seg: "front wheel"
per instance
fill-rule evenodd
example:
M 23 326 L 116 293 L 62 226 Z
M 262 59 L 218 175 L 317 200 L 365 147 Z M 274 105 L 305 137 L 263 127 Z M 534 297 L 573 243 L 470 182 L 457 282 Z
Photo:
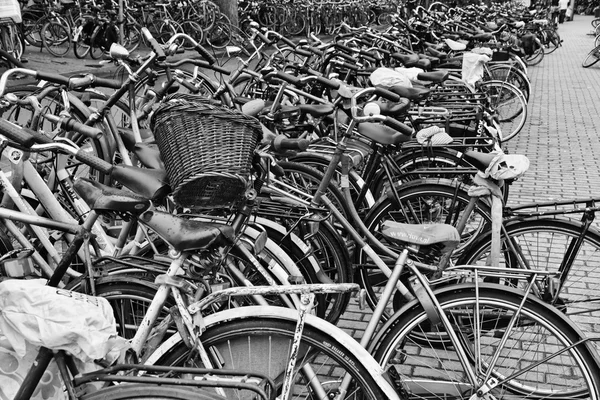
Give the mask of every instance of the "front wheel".
M 547 218 L 517 221 L 506 224 L 501 239 L 501 249 L 500 266 L 507 268 L 521 268 L 521 260 L 525 260 L 531 270 L 550 271 L 557 275 L 547 278 L 547 284 L 542 295 L 547 301 L 558 307 L 585 330 L 588 325 L 586 320 L 598 309 L 598 300 L 596 295 L 600 290 L 600 281 L 589 278 L 600 275 L 600 232 L 593 229 L 584 232 L 584 226 L 579 222 Z M 491 232 L 485 232 L 458 261 L 457 265 L 486 265 L 490 252 Z
M 506 291 L 496 285 L 480 284 L 479 289 L 474 285 L 456 286 L 437 293 L 437 298 L 444 313 L 448 318 L 459 343 L 451 343 L 449 332 L 444 326 L 432 324 L 427 311 L 418 302 L 394 317 L 392 328 L 388 326 L 384 337 L 377 341 L 375 358 L 394 380 L 397 386 L 403 386 L 407 399 L 461 399 L 486 398 L 498 400 L 523 399 L 577 398 L 595 400 L 599 398 L 600 370 L 587 344 L 575 344 L 583 338 L 567 318 L 554 309 L 532 298 L 524 299 L 517 290 Z M 457 353 L 458 347 L 466 353 L 466 366 L 460 363 Z M 476 395 L 480 390 L 488 390 L 485 396 Z M 468 367 L 474 373 L 469 380 Z
M 584 68 L 588 68 L 600 61 L 600 46 L 598 46 L 588 53 L 582 64 L 583 69 Z
M 522 91 L 510 83 L 496 80 L 482 82 L 478 87 L 479 90 L 487 95 L 489 100 L 490 106 L 495 112 L 496 119 L 501 131 L 501 138 L 502 142 L 508 141 L 516 136 L 522 129 L 525 124 L 528 114 L 527 105 L 527 101 Z

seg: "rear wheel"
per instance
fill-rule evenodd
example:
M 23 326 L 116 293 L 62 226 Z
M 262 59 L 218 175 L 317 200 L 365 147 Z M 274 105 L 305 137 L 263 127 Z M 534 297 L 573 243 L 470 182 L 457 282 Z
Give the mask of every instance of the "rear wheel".
M 261 317 L 225 321 L 209 327 L 202 335 L 202 342 L 215 364 L 225 369 L 234 369 L 264 374 L 273 379 L 279 395 L 282 386 L 285 369 L 288 363 L 290 349 L 296 326 L 295 321 Z M 338 393 L 339 383 L 346 373 L 350 374 L 352 381 L 350 389 L 343 399 L 382 399 L 383 395 L 360 359 L 348 352 L 344 346 L 339 344 L 337 339 L 309 325 L 305 325 L 302 334 L 296 367 L 294 371 L 292 391 L 294 398 L 316 399 L 315 386 L 325 390 L 324 398 L 334 398 Z M 203 365 L 195 353 L 180 342 L 166 353 L 156 364 L 163 365 L 202 367 Z M 237 398 L 236 394 L 226 389 L 227 398 Z M 315 376 L 310 375 L 311 369 Z
M 589 229 L 582 238 L 583 227 L 579 222 L 554 219 L 537 219 L 526 221 L 517 221 L 507 224 L 502 235 L 500 266 L 507 268 L 520 268 L 519 259 L 524 259 L 532 270 L 550 271 L 563 275 L 564 281 L 561 285 L 558 275 L 547 278 L 543 297 L 564 312 L 585 331 L 590 330 L 588 320 L 592 314 L 598 310 L 598 298 L 596 294 L 600 292 L 600 282 L 595 277 L 600 275 L 600 233 Z M 486 265 L 490 252 L 490 232 L 480 237 L 458 260 L 457 265 Z M 508 243 L 508 237 L 518 253 L 512 250 Z M 557 291 L 559 295 L 553 300 L 553 296 Z
M 60 23 L 56 22 L 48 22 L 42 27 L 41 34 L 42 41 L 44 48 L 48 50 L 49 53 L 57 57 L 61 57 L 67 54 L 70 49 L 71 40 L 70 39 L 70 33 L 69 29 Z

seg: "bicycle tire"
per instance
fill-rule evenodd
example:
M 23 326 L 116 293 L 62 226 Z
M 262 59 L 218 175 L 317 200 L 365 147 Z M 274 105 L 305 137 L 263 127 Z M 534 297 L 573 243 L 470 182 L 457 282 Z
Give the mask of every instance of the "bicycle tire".
M 232 36 L 232 32 L 229 21 L 222 18 L 215 22 L 206 35 L 206 42 L 214 48 L 219 49 L 224 49 L 230 43 Z
M 533 66 L 537 65 L 543 60 L 544 56 L 544 51 L 543 46 L 539 39 L 537 37 L 533 39 L 536 43 L 536 47 L 532 54 L 529 54 L 524 57 L 523 58 L 527 66 Z
M 527 103 L 524 95 L 517 87 L 507 82 L 492 80 L 483 82 L 478 85 L 478 90 L 488 95 L 490 107 L 494 110 L 501 133 L 501 141 L 505 142 L 515 137 L 522 129 L 525 124 L 528 114 Z
M 544 54 L 549 54 L 553 53 L 556 49 L 562 45 L 562 41 L 557 31 L 548 28 L 545 32 L 546 37 L 544 49 Z
M 58 22 L 50 21 L 43 25 L 40 35 L 41 35 L 43 46 L 49 53 L 56 57 L 63 57 L 70 51 L 71 39 L 70 29 Z
M 92 59 L 97 60 L 101 58 L 104 53 L 104 50 L 101 44 L 102 38 L 105 34 L 106 26 L 96 26 L 91 36 L 90 41 L 90 49 L 89 54 Z
M 584 60 L 583 59 L 582 66 L 584 68 L 588 68 L 594 65 L 599 61 L 600 61 L 600 46 L 597 46 L 589 52 Z
M 591 22 L 591 24 L 594 29 L 598 27 L 600 24 L 600 18 L 594 18 Z
M 73 41 L 73 46 L 74 54 L 78 59 L 82 59 L 86 58 L 90 51 L 91 46 L 90 45 L 90 38 L 88 34 L 83 31 L 83 25 L 79 25 L 74 28 Z
M 40 18 L 38 14 L 30 12 L 24 11 L 22 14 L 22 18 L 23 34 L 25 41 L 30 45 L 34 47 L 43 48 L 42 39 L 40 35 L 40 31 L 45 21 L 44 17 Z
M 194 21 L 190 20 L 186 20 L 180 23 L 180 24 L 183 31 L 194 39 L 198 43 L 203 43 L 204 39 L 204 31 L 201 25 Z M 193 50 L 194 46 L 189 41 L 185 40 L 182 47 L 186 50 Z
M 532 220 L 516 221 L 505 224 L 502 235 L 500 265 L 509 268 L 519 268 L 517 257 L 524 257 L 533 270 L 553 271 L 558 273 L 565 268 L 571 268 L 564 284 L 560 289 L 559 296 L 552 304 L 558 307 L 578 324 L 580 317 L 584 319 L 597 309 L 597 300 L 595 295 L 600 289 L 600 283 L 590 278 L 600 272 L 600 232 L 591 228 L 583 238 L 577 253 L 573 254 L 567 253 L 575 250 L 576 240 L 580 238 L 583 228 L 580 222 L 567 220 L 546 218 L 541 218 Z M 485 265 L 490 250 L 491 232 L 482 235 L 461 257 L 458 262 L 459 265 Z M 507 244 L 507 238 L 511 238 L 514 245 L 518 247 L 523 255 L 514 254 Z M 581 324 L 583 330 L 586 325 L 584 320 Z M 568 262 L 567 255 L 572 260 Z M 551 301 L 550 295 L 546 300 Z M 560 286 L 556 280 L 555 285 Z
M 177 386 L 161 385 L 154 385 L 146 383 L 144 384 L 131 384 L 121 385 L 104 388 L 92 393 L 81 396 L 80 400 L 125 400 L 129 399 L 160 400 L 224 400 L 224 397 L 218 395 L 217 393 L 195 388 L 178 385 Z
M 489 394 L 498 400 L 520 398 L 542 399 L 551 398 L 574 398 L 597 399 L 600 386 L 600 372 L 594 357 L 595 351 L 589 343 L 580 344 L 559 355 L 560 359 L 556 360 L 556 352 L 575 344 L 583 338 L 580 331 L 557 310 L 530 297 L 523 302 L 522 292 L 488 284 L 463 284 L 436 293 L 439 304 L 451 321 L 453 331 L 457 334 L 460 345 L 452 344 L 448 335 L 440 325 L 433 326 L 430 322 L 428 313 L 421 304 L 414 302 L 395 316 L 374 341 L 376 348 L 373 352 L 375 358 L 392 376 L 397 386 L 402 387 L 408 398 L 470 398 L 480 388 L 465 380 L 466 372 L 457 359 L 456 348 L 460 346 L 464 350 L 480 381 L 477 385 L 486 382 L 485 373 L 489 372 L 487 383 L 495 381 L 498 385 L 490 389 Z M 508 321 L 515 315 L 517 319 L 511 331 L 507 333 Z M 498 361 L 492 361 L 494 354 L 498 356 Z M 502 343 L 501 339 L 505 336 L 509 339 Z M 494 370 L 488 372 L 492 362 Z M 510 377 L 506 382 L 497 382 Z M 528 371 L 524 369 L 528 366 L 532 368 Z
M 465 186 L 456 184 L 451 181 L 443 179 L 427 179 L 411 181 L 399 187 L 398 194 L 399 204 L 391 193 L 381 198 L 364 219 L 365 226 L 379 239 L 383 239 L 378 229 L 384 221 L 391 221 L 414 224 L 422 224 L 443 223 L 456 226 L 463 214 L 464 210 L 470 199 Z M 387 277 L 368 259 L 366 255 L 360 252 L 357 258 L 358 269 L 357 278 L 361 287 L 365 289 L 367 304 L 374 309 L 379 300 L 378 292 L 387 282 Z M 475 241 L 480 233 L 486 231 L 487 225 L 491 223 L 491 211 L 489 205 L 483 201 L 479 200 L 462 233 L 460 243 L 454 251 L 452 257 L 455 261 Z M 413 257 L 430 265 L 436 265 L 439 261 L 441 255 L 438 249 L 426 247 Z M 401 297 L 396 297 L 392 306 L 392 310 L 397 310 L 402 304 Z M 401 249 L 396 245 L 384 241 L 389 247 L 399 253 Z M 392 315 L 389 308 L 384 314 L 385 320 Z M 388 264 L 393 263 L 390 259 Z
M 599 47 L 600 45 L 600 33 L 598 36 L 597 34 L 594 41 L 594 45 L 595 47 Z
M 493 65 L 489 67 L 490 76 L 492 80 L 496 80 L 511 83 L 522 92 L 527 103 L 529 101 L 531 90 L 531 84 L 528 77 L 519 69 L 511 65 L 504 65 L 501 64 L 497 65 Z
M 130 53 L 134 51 L 139 47 L 142 42 L 142 36 L 140 28 L 136 25 L 132 23 L 128 23 L 124 25 L 122 40 L 122 44 Z
M 265 374 L 273 379 L 279 392 L 282 382 L 283 373 L 289 356 L 289 348 L 296 326 L 295 321 L 284 320 L 262 316 L 258 318 L 252 318 L 224 321 L 216 325 L 207 326 L 207 330 L 201 336 L 203 345 L 210 350 L 210 354 L 219 355 L 219 363 L 224 368 L 233 368 Z M 353 380 L 352 390 L 346 398 L 352 398 L 381 399 L 385 398 L 360 360 L 356 355 L 346 351 L 338 339 L 323 331 L 306 324 L 303 330 L 298 361 L 294 370 L 295 382 L 293 389 L 294 397 L 301 398 L 305 396 L 312 398 L 312 391 L 306 382 L 313 380 L 305 378 L 302 369 L 298 366 L 310 364 L 318 375 L 312 379 L 319 379 L 332 398 L 336 393 L 337 383 L 348 372 Z M 179 342 L 160 358 L 156 364 L 163 365 L 173 365 L 200 366 L 200 362 L 183 343 Z M 230 390 L 226 390 L 226 397 L 237 398 Z

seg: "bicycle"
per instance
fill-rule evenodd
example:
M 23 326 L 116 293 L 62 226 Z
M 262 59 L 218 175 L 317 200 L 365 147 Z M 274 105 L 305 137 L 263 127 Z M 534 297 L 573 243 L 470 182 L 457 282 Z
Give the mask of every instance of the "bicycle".
M 365 350 L 340 330 L 322 320 L 306 314 L 309 308 L 301 306 L 297 326 L 306 326 L 306 336 L 299 336 L 298 330 L 293 326 L 281 332 L 287 337 L 291 336 L 300 344 L 307 342 L 312 350 L 307 353 L 305 347 L 300 346 L 300 354 L 305 365 L 308 356 L 311 362 L 318 358 L 315 351 L 319 350 L 319 357 L 324 357 L 337 365 L 340 370 L 350 372 L 355 381 L 361 388 L 360 392 L 370 398 L 383 398 L 384 394 L 389 398 L 396 398 L 396 394 L 384 377 L 384 373 Z M 176 294 L 179 290 L 169 284 L 162 283 L 140 327 L 132 340 L 132 346 L 139 355 L 149 332 L 149 328 L 156 320 L 168 293 L 172 292 L 177 300 L 178 307 L 183 316 L 190 315 L 182 297 L 183 293 Z M 170 237 L 169 242 L 179 250 L 178 254 L 171 253 L 171 263 L 165 275 L 174 279 L 188 258 L 189 247 L 205 246 L 214 240 L 206 236 L 206 232 L 196 231 L 192 240 L 188 237 Z M 48 150 L 53 147 L 66 151 L 73 152 L 77 150 L 67 145 L 31 145 L 32 141 L 36 137 L 35 133 L 18 128 L 0 121 L 0 131 L 31 150 L 40 149 Z M 278 291 L 271 288 L 252 288 L 247 291 L 240 290 L 238 294 L 242 296 L 250 296 L 257 301 L 264 303 L 263 296 L 270 295 L 278 296 L 290 293 L 292 297 L 296 294 L 311 292 L 312 286 L 282 286 Z M 100 210 L 119 209 L 134 199 L 138 205 L 146 204 L 142 207 L 129 208 L 129 212 L 138 209 L 138 213 L 148 211 L 149 204 L 147 200 L 139 202 L 140 197 L 127 194 L 128 201 L 121 196 L 129 192 L 120 191 L 118 195 L 124 203 L 115 203 L 111 206 L 95 204 Z M 78 240 L 71 245 L 70 254 L 74 252 L 74 248 L 83 243 L 93 221 L 98 215 L 96 210 L 92 210 L 84 223 L 76 228 Z M 231 318 L 231 313 L 227 311 L 210 315 L 208 321 L 213 328 L 222 316 L 228 323 L 244 322 L 245 317 Z M 69 264 L 68 257 L 63 257 L 49 281 L 50 285 L 57 284 Z M 289 320 L 290 314 L 288 309 L 284 312 L 277 308 L 267 307 L 266 312 L 272 319 L 284 321 Z M 100 194 L 94 190 L 101 190 L 97 184 L 90 186 L 91 182 L 79 182 L 79 189 L 88 188 L 82 192 L 90 195 L 85 198 L 89 200 Z M 83 152 L 77 151 L 77 155 L 81 160 L 91 163 L 96 163 L 99 168 L 108 166 L 100 160 Z M 185 325 L 190 337 L 195 337 L 198 331 L 192 322 L 185 317 Z M 169 221 L 159 222 L 163 236 L 178 217 L 170 217 Z M 318 332 L 323 344 L 310 340 L 310 332 Z M 227 229 L 219 227 L 221 240 L 230 235 Z M 152 210 L 150 219 L 144 218 L 148 222 L 158 217 L 157 223 L 162 217 Z M 186 370 L 169 368 L 174 375 L 185 374 Z M 206 351 L 202 350 L 200 341 L 194 340 L 198 350 L 207 355 Z M 225 297 L 230 297 L 235 291 L 225 292 Z M 326 326 L 325 333 L 318 331 L 322 326 Z M 342 287 L 342 292 L 354 287 Z M 206 223 L 196 222 L 198 227 Z M 310 385 L 318 385 L 314 379 Z M 298 388 L 305 385 L 300 381 Z M 287 355 L 284 362 L 287 367 Z M 294 363 L 290 369 L 294 371 Z M 215 225 L 208 224 L 207 228 Z M 45 364 L 40 360 L 39 365 Z M 235 314 L 238 310 L 231 310 Z M 332 349 L 331 344 L 337 346 Z M 5 214 L 1 208 L 0 213 Z M 303 303 L 306 307 L 309 303 Z

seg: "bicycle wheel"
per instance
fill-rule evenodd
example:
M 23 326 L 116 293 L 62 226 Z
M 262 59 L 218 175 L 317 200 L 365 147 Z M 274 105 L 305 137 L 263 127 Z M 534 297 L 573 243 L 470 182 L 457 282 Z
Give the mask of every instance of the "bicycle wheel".
M 552 301 L 553 293 L 549 291 L 543 296 L 568 315 L 586 331 L 587 325 L 585 319 L 598 309 L 599 300 L 596 294 L 600 292 L 600 282 L 590 278 L 600 274 L 600 233 L 592 228 L 581 238 L 583 228 L 580 222 L 556 219 L 543 218 L 533 220 L 512 222 L 505 225 L 505 232 L 502 236 L 502 241 L 500 262 L 502 267 L 519 268 L 519 258 L 524 259 L 533 270 L 553 271 L 560 275 L 547 278 L 547 289 L 552 288 L 559 293 L 556 299 Z M 459 265 L 485 265 L 490 251 L 491 233 L 487 233 L 479 238 L 461 257 L 458 262 Z M 508 237 L 516 249 L 521 254 L 516 254 L 508 245 Z
M 140 45 L 142 41 L 142 35 L 140 29 L 135 25 L 130 23 L 124 25 L 123 41 L 123 45 L 130 53 L 137 49 Z
M 41 34 L 42 42 L 45 49 L 51 54 L 57 57 L 61 57 L 67 54 L 70 49 L 70 44 L 71 44 L 69 28 L 57 22 L 48 22 L 42 27 Z
M 45 18 L 40 18 L 40 14 L 24 11 L 22 14 L 22 19 L 23 33 L 26 43 L 32 46 L 40 48 L 43 46 L 42 39 L 40 35 L 41 29 L 45 22 Z
M 226 321 L 208 327 L 201 337 L 202 342 L 216 362 L 225 369 L 246 370 L 267 375 L 274 380 L 279 394 L 288 361 L 291 343 L 296 326 L 294 321 L 272 318 L 262 316 L 258 318 L 249 318 Z M 384 398 L 370 374 L 361 361 L 355 354 L 345 351 L 345 346 L 336 338 L 312 326 L 306 324 L 302 333 L 298 358 L 294 372 L 292 392 L 294 398 L 317 398 L 313 388 L 319 386 L 325 389 L 325 398 L 335 398 L 339 383 L 347 372 L 352 378 L 352 384 L 344 399 L 377 399 Z M 201 367 L 201 361 L 180 341 L 154 364 L 164 365 Z M 227 398 L 238 398 L 229 388 L 226 392 Z M 315 375 L 311 376 L 305 367 L 310 366 Z
M 600 45 L 600 33 L 598 36 L 597 34 L 594 41 L 594 45 L 595 47 L 599 47 Z
M 556 50 L 556 49 L 562 45 L 562 41 L 557 31 L 549 29 L 545 30 L 546 37 L 545 44 L 543 48 L 545 54 L 550 54 Z
M 96 60 L 101 58 L 104 52 L 103 44 L 105 40 L 104 37 L 106 29 L 105 25 L 97 26 L 94 30 L 91 36 L 90 41 L 90 49 L 89 53 L 92 59 Z
M 531 84 L 527 76 L 519 69 L 511 65 L 493 65 L 489 67 L 490 79 L 511 83 L 522 92 L 525 98 L 526 102 L 530 99 Z
M 207 33 L 206 36 L 206 42 L 211 46 L 218 49 L 222 49 L 226 47 L 231 41 L 232 33 L 229 21 L 223 18 L 216 21 Z
M 588 68 L 600 61 L 600 45 L 594 48 L 594 49 L 590 51 L 582 63 L 582 67 L 584 68 Z
M 90 394 L 79 397 L 82 400 L 120 400 L 133 399 L 156 400 L 224 400 L 224 397 L 220 396 L 214 392 L 185 386 L 154 385 L 146 383 L 144 384 L 122 384 L 115 386 L 104 388 Z
M 493 80 L 480 83 L 477 90 L 487 94 L 490 107 L 494 110 L 501 132 L 502 143 L 514 138 L 520 132 L 524 125 L 528 115 L 527 102 L 522 92 L 512 84 L 505 82 Z
M 419 303 L 413 304 L 398 315 L 376 341 L 375 358 L 393 378 L 397 386 L 402 388 L 408 399 L 435 398 L 469 399 L 479 397 L 476 392 L 487 387 L 486 396 L 499 400 L 522 398 L 533 399 L 569 398 L 598 399 L 600 380 L 600 371 L 588 344 L 581 344 L 568 348 L 582 339 L 581 335 L 568 319 L 556 310 L 530 297 L 523 304 L 521 292 L 514 290 L 506 290 L 497 285 L 481 284 L 478 290 L 474 285 L 468 284 L 453 287 L 436 295 L 441 309 L 449 319 L 459 343 L 451 343 L 449 335 L 443 326 L 431 324 L 428 313 Z M 472 381 L 457 356 L 458 347 L 465 351 L 476 380 Z
M 181 26 L 184 32 L 190 36 L 198 43 L 202 43 L 204 39 L 204 31 L 201 25 L 195 21 L 189 20 L 181 22 Z M 183 44 L 183 48 L 187 50 L 193 50 L 194 48 L 193 44 L 186 40 Z
M 81 59 L 85 58 L 89 54 L 90 50 L 90 42 L 91 38 L 84 30 L 81 24 L 74 28 L 73 39 L 74 53 L 77 59 Z
M 543 60 L 544 56 L 544 51 L 543 47 L 544 47 L 538 38 L 537 37 L 534 39 L 536 43 L 536 47 L 532 54 L 528 54 L 523 58 L 525 62 L 528 66 L 533 66 L 537 65 Z
M 452 258 L 456 260 L 477 238 L 481 233 L 486 231 L 488 225 L 491 221 L 489 205 L 482 201 L 478 201 L 474 210 L 470 215 L 466 216 L 464 211 L 470 199 L 465 187 L 453 185 L 448 180 L 438 179 L 412 181 L 405 184 L 398 190 L 399 203 L 392 194 L 381 198 L 364 220 L 365 225 L 378 239 L 383 240 L 382 236 L 379 231 L 384 221 L 392 221 L 413 224 L 426 224 L 443 223 L 455 226 L 465 217 L 465 227 L 461 235 L 460 245 L 454 250 Z M 358 255 L 357 263 L 360 267 L 357 272 L 360 285 L 365 289 L 367 302 L 372 309 L 377 305 L 379 298 L 379 292 L 387 282 L 387 277 L 361 251 Z M 413 258 L 430 265 L 437 265 L 441 256 L 440 249 L 429 246 L 423 248 Z M 396 311 L 402 304 L 401 297 L 397 297 L 391 306 Z M 396 245 L 386 242 L 387 246 L 399 253 L 401 249 Z M 388 310 L 383 317 L 389 318 L 392 311 Z M 390 259 L 389 264 L 395 261 Z

